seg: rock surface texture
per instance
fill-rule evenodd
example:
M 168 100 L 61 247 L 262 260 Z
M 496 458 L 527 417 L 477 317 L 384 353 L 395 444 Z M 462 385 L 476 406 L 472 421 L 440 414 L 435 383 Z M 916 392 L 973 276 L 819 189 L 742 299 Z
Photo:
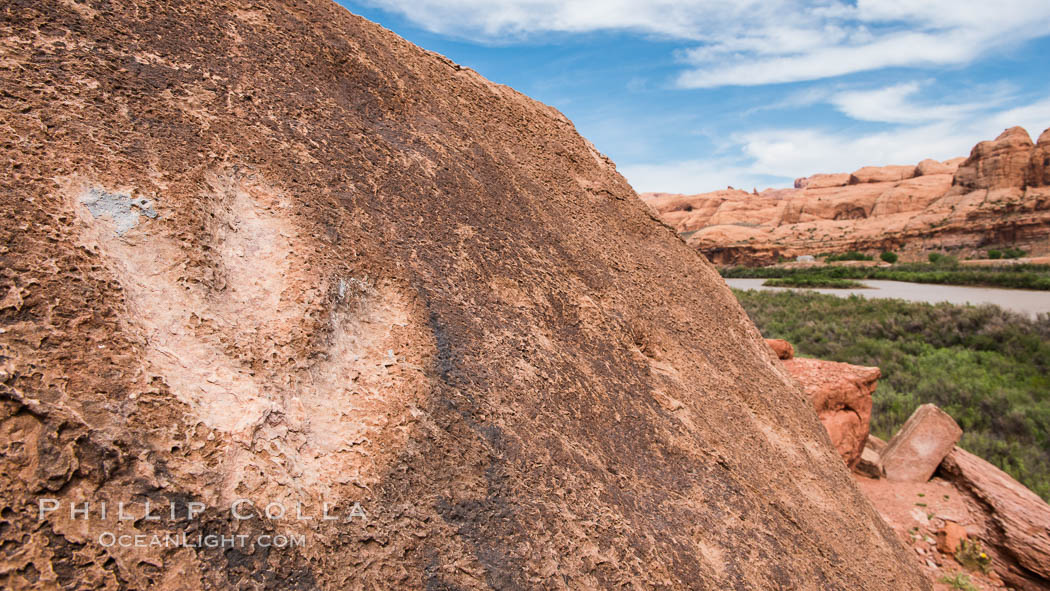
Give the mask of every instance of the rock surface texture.
M 0 501 L 0 587 L 7 589 L 929 589 L 897 539 L 857 490 L 816 417 L 711 266 L 657 222 L 607 160 L 561 114 L 321 0 L 174 2 L 13 0 L 0 9 L 0 162 Z M 129 547 L 103 544 L 106 531 L 130 535 L 247 536 L 248 546 Z M 260 535 L 303 535 L 304 545 L 264 548 Z M 280 521 L 258 515 L 271 502 L 289 511 Z M 73 503 L 92 502 L 90 519 L 69 514 Z M 125 502 L 133 520 L 114 520 L 116 503 Z M 40 517 L 43 498 L 62 505 Z M 353 519 L 352 503 L 359 503 L 367 518 Z
M 1050 506 L 1037 495 L 991 464 L 956 446 L 944 460 L 941 472 L 966 498 L 972 507 L 971 515 L 976 516 L 979 529 L 975 536 L 982 541 L 997 573 L 1009 584 L 1018 589 L 1040 591 L 1050 590 Z
M 962 430 L 949 415 L 931 403 L 919 406 L 888 443 L 881 455 L 882 464 L 886 477 L 891 481 L 925 482 L 933 475 L 943 459 L 951 451 L 962 435 Z
M 844 363 L 804 358 L 790 358 L 782 363 L 810 399 L 833 444 L 847 465 L 852 469 L 859 461 L 869 435 L 873 393 L 881 374 L 879 368 L 859 366 Z
M 756 195 L 734 189 L 694 195 L 651 193 L 641 195 L 653 211 L 716 264 L 770 264 L 784 258 L 855 250 L 873 252 L 888 250 L 903 253 L 905 260 L 919 259 L 929 250 L 975 253 L 992 246 L 1019 246 L 1037 255 L 1050 254 L 1050 130 L 1045 131 L 1034 145 L 1024 128 L 1009 128 L 995 140 L 983 142 L 974 147 L 969 157 L 943 161 L 926 160 L 911 166 L 864 167 L 850 174 L 820 174 L 796 180 L 794 189 L 768 189 Z

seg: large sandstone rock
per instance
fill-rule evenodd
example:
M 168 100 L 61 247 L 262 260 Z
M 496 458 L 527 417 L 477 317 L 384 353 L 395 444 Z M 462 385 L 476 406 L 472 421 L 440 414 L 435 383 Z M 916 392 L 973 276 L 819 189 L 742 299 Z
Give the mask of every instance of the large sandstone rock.
M 1034 493 L 994 466 L 956 446 L 941 464 L 943 475 L 967 495 L 972 508 L 971 515 L 977 516 L 981 530 L 977 537 L 986 548 L 996 572 L 1010 585 L 1019 589 L 1044 591 L 1050 588 L 1050 506 Z
M 881 374 L 877 367 L 866 367 L 837 362 L 803 358 L 793 358 L 783 362 L 784 366 L 809 397 L 835 448 L 849 467 L 854 467 L 860 459 L 869 434 L 872 405 L 872 395 Z
M 849 173 L 838 173 L 834 174 L 818 174 L 807 177 L 796 179 L 793 186 L 797 189 L 801 189 L 805 188 L 814 189 L 834 187 L 842 187 L 849 184 L 851 176 Z
M 786 360 L 794 358 L 794 347 L 788 342 L 781 339 L 766 339 L 765 341 L 777 356 L 781 360 Z
M 953 174 L 958 167 L 953 167 L 941 162 L 931 159 L 926 159 L 917 164 L 914 170 L 914 176 L 917 177 L 938 174 Z
M 561 114 L 322 0 L 76 2 L 42 0 L 7 3 L 1 21 L 0 261 L 0 586 L 6 589 L 929 589 L 898 541 L 858 492 L 812 411 L 713 268 L 649 213 L 615 169 Z M 129 548 L 102 543 L 115 531 L 127 535 L 246 536 L 249 545 Z M 109 518 L 72 519 L 73 502 L 110 506 Z M 303 545 L 264 548 L 261 535 L 303 535 Z M 288 512 L 282 521 L 258 515 L 271 502 Z M 118 502 L 128 503 L 133 520 L 115 520 Z
M 924 404 L 917 408 L 902 427 L 891 439 L 881 454 L 882 465 L 887 478 L 894 481 L 923 482 L 931 477 L 944 457 L 950 452 L 962 435 L 962 431 L 951 417 L 932 404 Z
M 1032 150 L 1034 146 L 1027 131 L 1020 127 L 1013 127 L 1006 130 L 994 140 L 981 142 L 974 147 L 969 158 L 961 164 L 955 174 L 953 184 L 965 190 L 986 189 L 1019 188 L 1026 186 L 1026 176 L 1029 170 Z
M 1027 184 L 1032 187 L 1038 187 L 1050 185 L 1050 127 L 1040 135 L 1036 144 L 1031 153 Z
M 873 166 L 863 167 L 852 173 L 849 179 L 849 184 L 853 185 L 857 184 L 895 182 L 911 178 L 916 175 L 916 166 L 910 166 L 892 165 L 879 167 Z

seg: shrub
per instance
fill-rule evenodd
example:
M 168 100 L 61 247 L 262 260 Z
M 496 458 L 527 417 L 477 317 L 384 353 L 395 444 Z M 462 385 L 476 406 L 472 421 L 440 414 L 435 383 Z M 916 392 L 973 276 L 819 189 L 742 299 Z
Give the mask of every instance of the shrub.
M 995 249 L 990 249 L 987 253 L 988 259 L 1001 259 L 1003 255 L 1002 251 Z
M 873 257 L 856 251 L 848 251 L 850 252 L 828 255 L 825 259 L 826 262 L 846 261 L 869 261 L 873 260 Z
M 949 267 L 958 265 L 958 260 L 954 257 L 937 252 L 933 252 L 928 255 L 929 262 L 934 265 L 940 267 Z
M 837 288 L 841 289 L 858 288 L 862 288 L 867 287 L 863 284 L 853 280 L 833 278 L 797 276 L 798 277 L 776 278 L 767 279 L 763 282 L 763 286 L 774 287 L 820 288 Z
M 897 262 L 899 258 L 897 254 L 887 251 L 883 251 L 880 255 L 881 260 L 888 263 L 893 264 Z
M 951 576 L 944 575 L 940 578 L 940 582 L 947 584 L 953 589 L 957 589 L 961 591 L 981 591 L 971 581 L 968 575 L 958 571 L 955 575 Z
M 1016 248 L 1010 248 L 1003 251 L 1003 258 L 1010 259 L 1014 259 L 1023 257 L 1027 254 L 1026 251 Z
M 984 551 L 980 541 L 964 539 L 962 540 L 958 549 L 955 554 L 956 561 L 963 566 L 972 570 L 979 570 L 986 575 L 991 571 L 991 560 Z

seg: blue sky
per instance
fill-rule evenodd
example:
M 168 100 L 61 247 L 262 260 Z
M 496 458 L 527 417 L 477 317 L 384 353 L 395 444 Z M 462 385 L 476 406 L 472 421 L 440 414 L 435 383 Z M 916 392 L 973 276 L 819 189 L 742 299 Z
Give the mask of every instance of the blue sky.
M 386 27 L 413 42 L 559 109 L 607 156 L 638 191 L 698 193 L 731 186 L 744 189 L 789 186 L 794 178 L 820 172 L 849 172 L 864 165 L 911 164 L 928 157 L 943 159 L 966 155 L 977 141 L 993 138 L 1008 126 L 1021 125 L 1035 138 L 1050 125 L 1050 0 L 824 0 L 816 2 L 773 0 L 339 0 L 348 9 Z

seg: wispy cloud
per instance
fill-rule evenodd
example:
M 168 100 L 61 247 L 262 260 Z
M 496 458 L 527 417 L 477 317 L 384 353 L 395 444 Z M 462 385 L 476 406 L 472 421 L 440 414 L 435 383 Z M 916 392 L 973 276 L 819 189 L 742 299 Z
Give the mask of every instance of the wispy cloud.
M 684 67 L 676 82 L 683 88 L 707 88 L 731 85 L 749 86 L 820 79 L 892 67 L 923 67 L 967 64 L 985 53 L 1050 33 L 1050 3 L 1045 0 L 927 0 L 918 3 L 911 0 L 822 0 L 806 2 L 799 0 L 364 0 L 371 5 L 399 13 L 427 30 L 483 42 L 500 43 L 546 33 L 577 33 L 599 31 L 629 31 L 682 40 L 686 47 L 678 52 Z
M 917 99 L 922 86 L 919 82 L 913 81 L 871 90 L 861 90 L 843 91 L 829 95 L 828 101 L 844 114 L 858 121 L 865 121 L 895 123 L 913 123 L 961 120 L 998 107 L 1011 98 L 1006 92 L 1000 90 L 980 96 L 980 100 L 973 100 L 966 102 L 924 102 Z
M 724 188 L 727 184 L 742 188 L 776 186 L 789 186 L 793 178 L 817 173 L 850 172 L 865 165 L 914 164 L 926 158 L 945 159 L 968 155 L 969 149 L 978 142 L 994 138 L 1006 128 L 1019 125 L 1025 128 L 1034 139 L 1050 125 L 1050 98 L 1014 107 L 978 111 L 975 105 L 950 105 L 942 109 L 909 102 L 911 83 L 864 93 L 857 92 L 834 95 L 828 100 L 844 104 L 843 111 L 865 106 L 879 96 L 888 97 L 887 105 L 895 105 L 904 116 L 898 116 L 892 110 L 879 120 L 908 120 L 916 125 L 896 125 L 882 130 L 860 133 L 829 128 L 765 128 L 734 134 L 729 140 L 743 153 L 743 157 L 709 162 L 694 160 L 622 167 L 622 171 L 637 190 L 694 193 Z
M 697 193 L 723 189 L 729 186 L 749 191 L 753 188 L 761 189 L 777 182 L 778 178 L 761 172 L 757 167 L 728 160 L 699 159 L 647 164 L 635 164 L 622 166 L 619 170 L 638 192 Z

